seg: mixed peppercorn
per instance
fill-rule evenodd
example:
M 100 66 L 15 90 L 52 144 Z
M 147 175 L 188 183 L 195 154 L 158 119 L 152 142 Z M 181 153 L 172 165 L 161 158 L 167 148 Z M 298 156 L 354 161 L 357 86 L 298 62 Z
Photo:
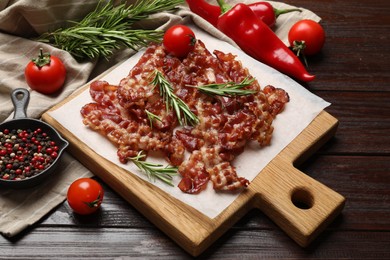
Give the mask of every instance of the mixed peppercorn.
M 57 157 L 59 148 L 49 135 L 41 129 L 39 128 L 34 130 L 28 129 L 16 129 L 12 130 L 6 129 L 0 132 L 0 178 L 4 180 L 20 180 L 37 175 L 39 173 L 49 167 Z

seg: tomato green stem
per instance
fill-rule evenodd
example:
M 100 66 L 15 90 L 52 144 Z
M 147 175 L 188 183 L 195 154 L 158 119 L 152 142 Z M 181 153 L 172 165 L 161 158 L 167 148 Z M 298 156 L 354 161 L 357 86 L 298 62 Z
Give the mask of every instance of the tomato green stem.
M 48 53 L 43 53 L 43 49 L 41 48 L 40 47 L 40 52 L 38 57 L 33 59 L 32 60 L 36 66 L 38 66 L 40 68 L 46 65 L 49 65 L 51 61 L 51 55 Z
M 100 206 L 101 196 L 101 192 L 100 191 L 97 198 L 95 198 L 97 199 L 91 202 L 87 202 L 83 201 L 89 208 L 96 208 Z
M 307 67 L 308 67 L 308 63 L 306 57 L 304 53 L 304 49 L 306 48 L 306 44 L 305 41 L 294 41 L 293 43 L 292 50 L 297 53 L 296 54 L 297 56 L 302 58 L 306 66 Z

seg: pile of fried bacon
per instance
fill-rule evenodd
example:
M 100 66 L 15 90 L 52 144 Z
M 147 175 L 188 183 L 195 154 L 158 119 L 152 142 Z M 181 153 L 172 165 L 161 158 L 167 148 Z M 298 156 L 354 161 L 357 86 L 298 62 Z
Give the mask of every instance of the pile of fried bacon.
M 233 159 L 243 151 L 248 142 L 257 141 L 260 147 L 270 145 L 273 129 L 272 122 L 276 115 L 282 111 L 290 96 L 283 90 L 269 85 L 261 89 L 256 80 L 244 89 L 253 90 L 251 95 L 218 96 L 202 92 L 195 86 L 233 82 L 241 82 L 246 78 L 253 78 L 232 53 L 226 54 L 220 51 L 209 52 L 201 40 L 197 40 L 194 48 L 185 59 L 181 59 L 168 55 L 162 44 L 153 44 L 148 47 L 143 55 L 127 76 L 121 80 L 118 86 L 112 85 L 104 81 L 95 81 L 90 86 L 90 93 L 94 102 L 85 105 L 81 110 L 84 124 L 106 137 L 118 147 L 117 152 L 120 162 L 125 163 L 141 151 L 147 153 L 153 151 L 161 152 L 169 163 L 177 167 L 182 178 L 178 186 L 185 193 L 196 194 L 204 190 L 210 180 L 215 191 L 237 191 L 248 186 L 250 181 L 238 175 L 232 163 Z M 165 101 L 159 88 L 150 83 L 157 69 L 171 85 L 174 94 L 183 101 L 198 118 L 197 125 L 182 125 L 174 111 Z M 151 120 L 147 113 L 155 115 L 158 120 Z

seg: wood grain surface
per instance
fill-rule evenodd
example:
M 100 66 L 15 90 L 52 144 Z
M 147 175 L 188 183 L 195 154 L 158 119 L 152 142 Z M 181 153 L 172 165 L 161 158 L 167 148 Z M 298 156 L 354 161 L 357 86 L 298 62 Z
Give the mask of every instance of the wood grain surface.
M 266 215 L 256 208 L 247 213 L 201 255 L 201 259 L 376 259 L 390 259 L 390 185 L 390 42 L 390 2 L 386 0 L 353 0 L 349 1 L 317 0 L 285 0 L 286 3 L 310 9 L 323 18 L 322 23 L 327 34 L 327 41 L 321 54 L 309 59 L 309 68 L 318 78 L 306 87 L 317 95 L 333 104 L 325 110 L 340 121 L 336 135 L 317 152 L 296 167 L 302 172 L 346 197 L 346 204 L 341 214 L 306 248 L 299 246 Z M 28 259 L 82 258 L 99 259 L 127 258 L 152 259 L 192 259 L 190 255 L 113 190 L 103 184 L 106 191 L 105 202 L 102 209 L 94 216 L 79 217 L 73 214 L 66 203 L 57 208 L 37 225 L 11 240 L 0 237 L 0 259 Z

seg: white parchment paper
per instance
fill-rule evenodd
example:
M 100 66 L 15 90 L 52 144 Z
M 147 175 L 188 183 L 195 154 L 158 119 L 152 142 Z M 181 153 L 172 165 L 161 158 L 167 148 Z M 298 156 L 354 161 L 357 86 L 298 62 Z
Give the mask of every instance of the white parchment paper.
M 285 89 L 290 97 L 290 101 L 283 112 L 277 116 L 273 123 L 274 129 L 271 145 L 262 149 L 255 145 L 251 145 L 231 163 L 236 167 L 238 175 L 253 180 L 270 161 L 299 134 L 303 131 L 318 114 L 330 104 L 322 99 L 314 95 L 295 81 L 283 74 L 253 59 L 241 51 L 227 43 L 219 40 L 193 26 L 196 37 L 204 42 L 206 46 L 211 52 L 216 49 L 228 53 L 237 54 L 237 59 L 241 60 L 243 64 L 258 81 L 262 87 L 269 85 Z M 129 171 L 129 174 L 135 174 L 148 181 L 145 175 L 139 171 L 133 163 L 123 164 L 119 162 L 116 154 L 117 148 L 99 134 L 91 130 L 83 124 L 80 112 L 81 107 L 88 103 L 93 102 L 88 89 L 67 103 L 56 110 L 48 113 L 67 129 L 80 139 L 98 154 Z M 206 190 L 197 195 L 184 194 L 177 186 L 180 180 L 179 175 L 173 180 L 176 186 L 172 187 L 158 181 L 151 181 L 156 186 L 211 218 L 218 216 L 222 211 L 234 201 L 238 194 L 217 193 L 213 189 L 210 182 Z M 126 77 L 131 69 L 137 62 L 143 53 L 139 52 L 100 79 L 105 80 L 114 85 L 118 85 L 122 78 Z M 154 161 L 167 164 L 159 158 L 149 158 L 148 161 Z

